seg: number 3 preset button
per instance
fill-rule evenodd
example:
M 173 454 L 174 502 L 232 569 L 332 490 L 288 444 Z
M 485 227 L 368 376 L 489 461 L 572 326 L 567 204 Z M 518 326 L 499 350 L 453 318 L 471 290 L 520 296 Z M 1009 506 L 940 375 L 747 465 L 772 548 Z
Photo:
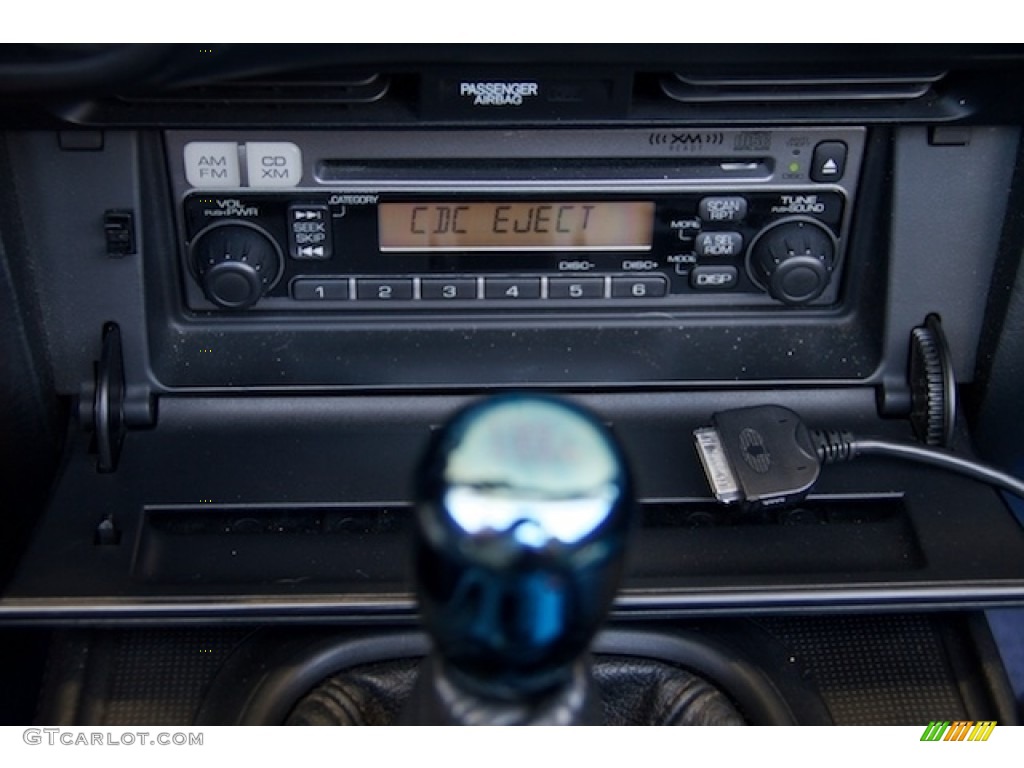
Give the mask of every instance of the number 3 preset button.
M 456 278 L 421 278 L 421 298 L 425 300 L 452 300 L 477 299 L 477 280 L 473 277 L 460 277 Z
M 293 281 L 291 287 L 292 296 L 295 300 L 304 301 L 342 301 L 349 299 L 349 281 L 343 278 L 331 279 L 324 279 L 302 278 Z

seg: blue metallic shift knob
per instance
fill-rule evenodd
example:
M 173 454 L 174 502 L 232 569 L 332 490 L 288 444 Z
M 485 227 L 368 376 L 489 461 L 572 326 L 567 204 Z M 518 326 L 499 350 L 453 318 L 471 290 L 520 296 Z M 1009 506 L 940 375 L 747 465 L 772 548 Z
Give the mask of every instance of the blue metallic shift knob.
M 505 395 L 482 401 L 462 411 L 435 436 L 419 470 L 417 490 L 415 564 L 420 611 L 439 658 L 459 685 L 491 698 L 524 699 L 568 684 L 608 611 L 619 584 L 633 512 L 631 482 L 622 451 L 606 428 L 585 410 L 564 401 L 539 395 Z

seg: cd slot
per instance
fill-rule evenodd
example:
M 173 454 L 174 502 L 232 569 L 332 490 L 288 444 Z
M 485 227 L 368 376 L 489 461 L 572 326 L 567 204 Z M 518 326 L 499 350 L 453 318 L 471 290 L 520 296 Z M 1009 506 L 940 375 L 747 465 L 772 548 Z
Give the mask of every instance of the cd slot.
M 602 182 L 620 184 L 631 181 L 680 184 L 716 181 L 763 181 L 772 179 L 775 162 L 770 158 L 730 157 L 708 158 L 701 157 L 670 162 L 633 158 L 611 160 L 604 158 L 553 161 L 549 159 L 521 159 L 497 162 L 492 158 L 401 160 L 375 159 L 321 159 L 315 166 L 316 180 L 323 185 L 366 181 L 423 185 L 427 183 L 455 183 L 478 184 L 491 182 L 553 186 L 584 183 L 591 187 L 600 186 Z

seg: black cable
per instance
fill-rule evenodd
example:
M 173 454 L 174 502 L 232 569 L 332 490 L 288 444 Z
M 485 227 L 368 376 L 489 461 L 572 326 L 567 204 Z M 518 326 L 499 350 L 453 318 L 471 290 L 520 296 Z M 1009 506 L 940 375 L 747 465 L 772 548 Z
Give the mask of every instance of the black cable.
M 934 447 L 870 437 L 858 438 L 847 432 L 808 430 L 798 415 L 789 409 L 774 404 L 718 412 L 712 416 L 712 425 L 695 431 L 695 444 L 709 482 L 717 498 L 724 503 L 742 502 L 744 506 L 753 509 L 794 504 L 804 498 L 816 482 L 822 465 L 851 461 L 859 456 L 874 455 L 913 461 L 948 470 L 994 486 L 1024 499 L 1024 481 L 983 463 Z
M 855 438 L 852 444 L 852 449 L 855 455 L 879 455 L 914 461 L 946 469 L 998 487 L 1024 499 L 1024 481 L 980 462 L 974 461 L 941 449 L 908 443 L 903 443 L 873 438 Z

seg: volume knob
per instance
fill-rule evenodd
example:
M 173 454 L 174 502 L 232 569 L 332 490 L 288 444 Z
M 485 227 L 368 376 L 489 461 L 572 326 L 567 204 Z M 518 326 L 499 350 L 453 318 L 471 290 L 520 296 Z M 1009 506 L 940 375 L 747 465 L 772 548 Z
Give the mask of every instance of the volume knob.
M 813 219 L 786 219 L 775 224 L 761 232 L 752 243 L 748 258 L 748 270 L 753 281 L 766 290 L 773 298 L 788 304 L 806 304 L 818 298 L 829 284 L 835 261 L 836 240 L 830 231 Z
M 192 265 L 207 298 L 216 305 L 229 309 L 245 309 L 255 304 L 280 278 L 283 266 L 283 258 L 280 247 L 263 228 L 244 222 L 224 222 L 207 228 L 193 242 L 191 251 Z

